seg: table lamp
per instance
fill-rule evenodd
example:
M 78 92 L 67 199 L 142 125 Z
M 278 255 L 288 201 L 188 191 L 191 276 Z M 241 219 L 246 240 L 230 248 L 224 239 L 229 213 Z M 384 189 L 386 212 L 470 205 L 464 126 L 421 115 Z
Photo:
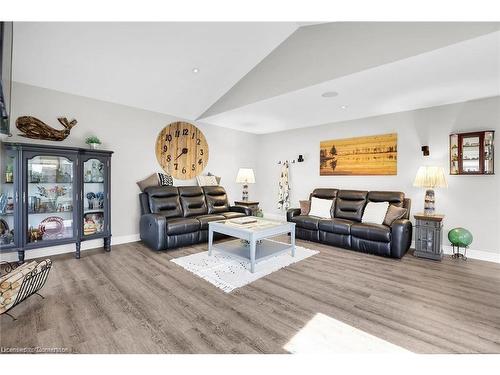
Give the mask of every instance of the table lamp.
M 240 168 L 237 175 L 236 182 L 239 183 L 243 184 L 242 196 L 242 200 L 244 201 L 248 201 L 248 184 L 251 183 L 255 183 L 255 178 L 254 174 L 253 169 L 249 168 Z
M 437 187 L 447 187 L 447 183 L 445 177 L 444 170 L 442 167 L 430 166 L 423 166 L 419 168 L 413 184 L 416 187 L 423 187 L 427 188 L 425 198 L 424 210 L 424 214 L 429 215 L 433 215 L 435 212 L 435 194 L 433 189 Z

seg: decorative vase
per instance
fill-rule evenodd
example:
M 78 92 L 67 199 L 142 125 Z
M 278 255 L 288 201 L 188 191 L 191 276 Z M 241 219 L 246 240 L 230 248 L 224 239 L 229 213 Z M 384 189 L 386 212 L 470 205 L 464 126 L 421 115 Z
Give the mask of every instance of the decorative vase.
M 89 143 L 90 148 L 93 149 L 98 149 L 100 144 L 98 143 Z

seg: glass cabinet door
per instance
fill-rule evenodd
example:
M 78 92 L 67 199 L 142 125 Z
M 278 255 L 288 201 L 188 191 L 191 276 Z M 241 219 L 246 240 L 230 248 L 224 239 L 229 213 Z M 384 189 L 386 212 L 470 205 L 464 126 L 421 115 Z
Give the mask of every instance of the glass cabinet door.
M 50 241 L 61 241 L 75 237 L 74 219 L 75 199 L 74 193 L 75 175 L 75 161 L 63 156 L 47 155 L 35 155 L 26 159 L 27 186 L 25 199 L 27 212 L 27 233 L 26 244 Z
M 494 132 L 492 131 L 487 131 L 489 132 L 485 132 L 484 139 L 484 173 L 487 174 L 493 174 L 494 172 Z
M 82 198 L 83 212 L 83 217 L 82 221 L 83 229 L 83 237 L 97 237 L 105 234 L 108 230 L 108 216 L 107 207 L 108 203 L 107 188 L 107 184 L 106 161 L 96 158 L 90 158 L 83 161 L 83 194 Z
M 0 237 L 0 250 L 10 249 L 16 247 L 17 241 L 16 235 L 17 217 L 16 217 L 18 198 L 16 186 L 17 186 L 17 182 L 15 180 L 17 165 L 17 152 L 6 150 L 2 148 L 0 158 Z
M 472 135 L 463 136 L 461 144 L 462 148 L 462 173 L 469 174 L 473 174 L 482 173 L 481 156 L 481 136 L 476 134 Z

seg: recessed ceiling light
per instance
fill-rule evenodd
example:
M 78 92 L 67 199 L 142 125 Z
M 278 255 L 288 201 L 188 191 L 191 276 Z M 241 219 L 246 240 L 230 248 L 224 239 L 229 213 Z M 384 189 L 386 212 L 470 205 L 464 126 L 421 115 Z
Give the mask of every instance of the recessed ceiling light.
M 348 105 L 344 105 L 340 106 L 340 108 L 344 110 L 348 108 Z
M 320 95 L 325 98 L 329 98 L 338 96 L 338 92 L 332 91 L 327 91 Z
M 192 69 L 192 72 L 196 74 L 197 73 L 199 73 L 199 68 L 196 68 L 196 67 Z

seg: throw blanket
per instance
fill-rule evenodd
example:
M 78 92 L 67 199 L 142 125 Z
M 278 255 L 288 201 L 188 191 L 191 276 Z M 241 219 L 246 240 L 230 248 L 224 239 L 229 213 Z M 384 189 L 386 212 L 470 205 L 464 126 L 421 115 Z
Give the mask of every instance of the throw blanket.
M 287 210 L 290 205 L 290 200 L 289 193 L 290 189 L 289 184 L 289 167 L 288 162 L 285 162 L 282 167 L 280 176 L 279 181 L 279 190 L 278 205 L 278 209 L 283 210 Z

